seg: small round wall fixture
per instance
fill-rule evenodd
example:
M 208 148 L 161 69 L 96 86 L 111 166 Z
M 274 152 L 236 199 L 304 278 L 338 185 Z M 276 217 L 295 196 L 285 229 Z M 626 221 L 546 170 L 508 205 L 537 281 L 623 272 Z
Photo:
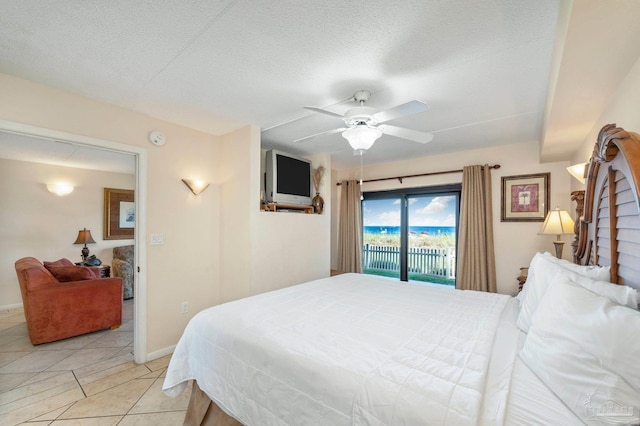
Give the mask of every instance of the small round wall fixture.
M 159 146 L 163 146 L 166 142 L 166 137 L 164 133 L 160 131 L 156 130 L 149 133 L 149 141 L 154 145 Z

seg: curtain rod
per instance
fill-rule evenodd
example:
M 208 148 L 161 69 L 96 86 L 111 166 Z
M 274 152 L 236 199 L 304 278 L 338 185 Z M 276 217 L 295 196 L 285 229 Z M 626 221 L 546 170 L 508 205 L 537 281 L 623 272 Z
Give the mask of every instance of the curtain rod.
M 363 180 L 363 183 L 391 180 L 398 179 L 400 183 L 403 183 L 403 179 L 409 178 L 429 176 L 446 174 L 457 173 L 461 173 L 464 171 L 461 169 L 457 170 L 452 170 L 435 172 L 409 175 L 393 177 L 372 179 L 367 180 Z M 488 167 L 491 169 L 498 169 L 501 167 L 500 164 L 496 164 Z M 335 185 L 339 186 L 342 184 L 339 182 Z

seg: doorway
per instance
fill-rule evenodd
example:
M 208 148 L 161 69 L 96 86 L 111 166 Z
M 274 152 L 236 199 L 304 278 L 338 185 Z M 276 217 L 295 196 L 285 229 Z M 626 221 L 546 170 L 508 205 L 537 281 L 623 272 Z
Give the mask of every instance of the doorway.
M 389 191 L 369 192 L 363 194 L 362 208 L 363 238 L 363 273 L 390 277 L 405 281 L 435 283 L 455 287 L 457 227 L 459 219 L 459 205 L 461 184 L 443 186 L 415 188 Z
M 58 141 L 96 149 L 132 155 L 135 157 L 135 202 L 137 219 L 134 234 L 134 244 L 135 248 L 134 257 L 137 271 L 133 271 L 135 275 L 134 320 L 134 360 L 137 364 L 146 362 L 146 247 L 144 235 L 146 234 L 146 224 L 144 220 L 146 216 L 146 181 L 147 167 L 146 150 L 143 148 L 101 139 L 88 137 L 9 121 L 0 120 L 0 131 L 26 137 L 30 137 L 52 141 Z

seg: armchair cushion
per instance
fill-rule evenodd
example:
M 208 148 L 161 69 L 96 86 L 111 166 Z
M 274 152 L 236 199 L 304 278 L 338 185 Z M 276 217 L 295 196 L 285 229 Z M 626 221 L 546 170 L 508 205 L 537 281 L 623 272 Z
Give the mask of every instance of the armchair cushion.
M 87 280 L 91 279 L 100 278 L 95 276 L 93 271 L 89 268 L 80 266 L 47 266 L 46 269 L 60 282 L 65 282 Z
M 46 269 L 60 282 L 64 282 L 84 280 L 97 278 L 101 278 L 100 269 L 97 267 L 92 267 L 78 266 L 66 258 L 62 258 L 56 261 L 44 261 L 43 264 Z
M 43 263 L 45 267 L 45 268 L 49 269 L 50 266 L 56 267 L 61 266 L 75 266 L 73 262 L 72 263 L 69 259 L 63 258 L 60 259 L 56 261 L 44 261 Z

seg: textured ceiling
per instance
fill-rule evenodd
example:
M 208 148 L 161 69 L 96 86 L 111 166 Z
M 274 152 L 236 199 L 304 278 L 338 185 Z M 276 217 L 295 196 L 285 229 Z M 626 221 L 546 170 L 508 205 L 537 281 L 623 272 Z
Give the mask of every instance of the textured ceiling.
M 331 152 L 336 169 L 358 165 L 341 134 L 320 137 L 295 145 L 292 140 L 343 125 L 340 120 L 301 109 L 306 105 L 328 107 L 340 114 L 351 105 L 344 103 L 356 90 L 367 89 L 373 93 L 368 106 L 385 109 L 417 98 L 430 106 L 424 113 L 396 120 L 392 124 L 435 134 L 433 142 L 423 145 L 384 135 L 365 156 L 370 163 L 505 144 L 542 140 L 543 119 L 556 36 L 560 0 L 421 0 L 349 2 L 344 0 L 220 1 L 139 0 L 83 1 L 0 0 L 0 71 L 215 134 L 222 134 L 249 123 L 263 128 L 263 147 L 274 147 L 300 154 Z

